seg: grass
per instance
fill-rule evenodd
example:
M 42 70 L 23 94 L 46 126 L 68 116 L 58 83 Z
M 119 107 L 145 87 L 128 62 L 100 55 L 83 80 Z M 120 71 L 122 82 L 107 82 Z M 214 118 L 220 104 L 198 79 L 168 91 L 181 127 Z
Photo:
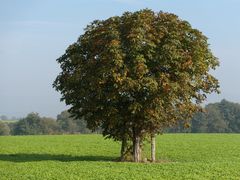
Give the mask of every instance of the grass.
M 18 121 L 19 120 L 0 120 L 0 122 L 9 123 L 14 123 Z
M 163 163 L 157 163 L 153 164 L 147 163 L 127 163 L 113 162 L 119 156 L 120 144 L 109 140 L 105 140 L 99 135 L 69 135 L 47 136 L 16 136 L 0 137 L 0 180 L 11 179 L 105 179 L 176 179 L 240 179 L 240 134 L 165 134 L 157 137 L 157 158 Z M 149 153 L 149 146 L 145 146 L 147 156 Z

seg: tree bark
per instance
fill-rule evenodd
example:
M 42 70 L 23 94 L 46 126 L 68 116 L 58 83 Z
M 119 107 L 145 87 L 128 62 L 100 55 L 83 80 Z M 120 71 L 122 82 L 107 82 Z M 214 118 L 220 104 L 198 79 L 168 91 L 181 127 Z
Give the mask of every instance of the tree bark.
M 156 135 L 154 134 L 152 134 L 151 137 L 151 161 L 154 162 L 156 161 L 156 137 L 155 139 Z
M 125 161 L 126 160 L 125 156 L 127 152 L 127 142 L 126 138 L 123 138 L 122 140 L 121 153 L 120 161 Z
M 140 141 L 140 137 L 139 136 L 135 136 L 134 139 L 133 144 L 134 142 L 133 149 L 134 162 L 140 162 L 141 160 L 141 152 Z

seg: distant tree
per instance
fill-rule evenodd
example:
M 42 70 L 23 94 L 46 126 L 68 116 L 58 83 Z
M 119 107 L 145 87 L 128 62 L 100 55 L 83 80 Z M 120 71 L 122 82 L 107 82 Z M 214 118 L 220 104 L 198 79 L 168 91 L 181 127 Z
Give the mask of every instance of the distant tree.
M 201 109 L 199 104 L 205 100 L 207 94 L 218 90 L 218 81 L 208 72 L 217 66 L 218 62 L 211 52 L 208 45 L 207 38 L 199 31 L 191 27 L 189 23 L 180 19 L 175 15 L 162 12 L 158 13 L 145 9 L 134 13 L 126 12 L 121 17 L 117 16 L 101 21 L 96 20 L 85 29 L 85 33 L 79 37 L 77 42 L 69 46 L 64 55 L 57 60 L 61 65 L 62 71 L 56 79 L 53 86 L 62 93 L 62 100 L 65 100 L 67 105 L 71 105 L 70 112 L 78 119 L 84 118 L 87 122 L 88 129 L 95 129 L 100 126 L 103 130 L 103 135 L 122 142 L 121 155 L 123 161 L 130 147 L 135 162 L 141 161 L 141 148 L 144 139 L 150 136 L 152 140 L 152 161 L 155 161 L 155 134 L 161 132 L 164 128 L 175 125 L 179 121 L 187 121 L 197 111 Z
M 39 113 L 31 113 L 26 116 L 26 117 L 21 119 L 14 124 L 13 130 L 13 134 L 16 135 L 27 135 L 46 134 L 58 134 L 60 130 L 59 126 L 55 120 L 51 118 L 47 118 L 45 117 L 41 118 L 38 114 Z
M 82 119 L 76 119 L 72 118 L 70 113 L 68 111 L 64 111 L 60 113 L 62 114 L 57 115 L 57 121 L 64 133 L 71 133 L 69 134 L 78 133 L 91 133 L 91 132 L 86 126 L 86 122 Z
M 197 112 L 193 117 L 191 121 L 191 132 L 196 133 L 201 133 L 206 132 L 204 133 L 208 132 L 208 125 L 209 125 L 208 121 L 206 117 L 206 111 L 205 113 L 203 112 Z
M 225 122 L 227 122 L 228 126 L 228 132 L 240 132 L 240 104 L 227 101 L 228 100 L 223 99 L 220 103 L 217 103 L 213 105 L 217 106 L 223 117 Z
M 27 115 L 27 117 L 21 119 L 15 124 L 14 129 L 14 135 L 28 135 L 41 134 L 41 131 L 39 125 L 41 117 L 37 114 L 39 113 L 31 113 Z
M 0 120 L 8 120 L 8 117 L 5 115 L 1 115 L 0 118 Z
M 223 116 L 218 108 L 211 104 L 209 104 L 206 108 L 206 112 L 207 110 L 205 117 L 208 121 L 208 128 L 207 132 L 213 132 L 222 133 L 227 132 L 228 126 L 227 122 L 225 121 Z
M 11 120 L 9 124 L 8 122 L 7 124 L 10 130 L 10 135 L 14 135 L 15 133 L 14 132 L 16 123 L 18 122 L 16 121 L 12 122 Z
M 51 118 L 44 117 L 42 118 L 41 119 L 39 123 L 40 129 L 41 134 L 59 134 L 60 132 L 60 127 L 58 123 L 57 123 L 55 119 Z
M 10 135 L 10 129 L 7 124 L 8 123 L 1 122 L 0 120 L 0 136 L 6 135 Z
M 223 99 L 222 101 L 217 103 L 213 103 L 206 105 L 204 109 L 205 109 L 204 112 L 200 113 L 196 113 L 192 119 L 191 124 L 191 132 L 196 133 L 202 132 L 205 133 L 219 133 L 223 132 L 227 133 L 228 132 L 232 132 L 239 133 L 240 131 L 240 104 L 236 103 L 233 103 Z
M 12 115 L 11 120 L 18 120 L 20 119 L 14 116 L 13 117 Z
M 78 128 L 76 122 L 73 121 L 73 118 L 71 118 L 69 113 L 67 111 L 63 111 L 63 112 L 60 113 L 62 114 L 57 115 L 57 122 L 60 126 L 63 132 L 66 133 L 70 133 L 70 134 L 74 133 L 78 131 Z

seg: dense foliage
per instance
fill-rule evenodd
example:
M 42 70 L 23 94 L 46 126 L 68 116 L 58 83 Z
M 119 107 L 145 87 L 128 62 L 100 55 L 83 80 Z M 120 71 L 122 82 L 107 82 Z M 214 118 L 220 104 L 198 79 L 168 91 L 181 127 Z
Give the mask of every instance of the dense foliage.
M 26 135 L 43 134 L 54 134 L 54 133 L 59 131 L 59 128 L 55 120 L 54 120 L 50 118 L 42 118 L 36 113 L 30 113 L 26 117 L 22 119 L 17 122 L 16 123 L 13 128 L 13 134 L 16 135 Z
M 74 116 L 79 119 L 84 118 L 87 122 L 87 126 L 93 130 L 100 126 L 103 130 L 103 135 L 116 140 L 122 141 L 122 148 L 121 155 L 123 159 L 129 148 L 127 147 L 132 147 L 133 160 L 137 162 L 141 160 L 141 148 L 143 140 L 149 136 L 154 137 L 156 133 L 162 132 L 163 128 L 176 124 L 180 120 L 187 120 L 191 118 L 192 114 L 200 109 L 199 104 L 205 100 L 207 94 L 218 90 L 218 81 L 208 72 L 217 66 L 218 62 L 211 52 L 208 45 L 207 39 L 198 29 L 193 29 L 189 23 L 172 14 L 162 12 L 156 13 L 148 9 L 144 9 L 133 13 L 127 12 L 120 16 L 116 16 L 102 21 L 96 20 L 85 29 L 85 33 L 79 37 L 77 42 L 69 46 L 64 55 L 57 60 L 61 67 L 62 71 L 56 79 L 53 86 L 62 93 L 62 98 L 67 104 L 71 106 L 70 111 Z
M 0 136 L 3 135 L 9 135 L 10 134 L 10 130 L 9 126 L 5 123 L 0 121 Z
M 32 113 L 28 114 L 25 118 L 22 118 L 18 120 L 12 121 L 14 120 L 8 120 L 0 121 L 0 135 L 23 135 L 56 134 L 78 134 L 93 133 L 86 127 L 86 123 L 85 121 L 81 119 L 82 120 L 72 118 L 68 112 L 66 111 L 62 111 L 57 117 L 57 119 L 50 118 L 46 117 L 41 117 L 36 113 Z M 97 132 L 93 132 L 96 133 L 100 132 L 99 128 Z
M 181 123 L 175 128 L 169 129 L 168 132 L 182 132 L 203 133 L 240 133 L 240 104 L 227 101 L 228 100 L 223 100 L 220 102 L 216 103 L 212 103 L 205 106 L 204 112 L 202 112 L 196 113 L 192 119 L 190 128 L 189 129 L 185 129 Z
M 62 131 L 62 132 L 71 134 L 78 133 L 91 133 L 91 132 L 86 126 L 86 122 L 82 119 L 77 119 L 77 120 L 71 117 L 71 115 L 68 111 L 64 111 L 57 115 L 57 123 L 59 124 Z

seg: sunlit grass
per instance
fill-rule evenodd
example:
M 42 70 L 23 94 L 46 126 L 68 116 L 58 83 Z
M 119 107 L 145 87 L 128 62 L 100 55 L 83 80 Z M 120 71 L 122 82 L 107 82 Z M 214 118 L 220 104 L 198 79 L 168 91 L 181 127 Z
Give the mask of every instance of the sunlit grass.
M 16 136 L 0 137 L 0 179 L 240 179 L 240 135 L 236 134 L 165 134 L 157 137 L 157 157 L 161 163 L 149 164 L 151 163 L 125 163 L 115 162 L 115 159 L 119 157 L 120 144 L 110 140 L 106 140 L 100 135 L 70 135 L 48 136 Z M 145 145 L 145 155 L 149 155 L 149 145 Z

